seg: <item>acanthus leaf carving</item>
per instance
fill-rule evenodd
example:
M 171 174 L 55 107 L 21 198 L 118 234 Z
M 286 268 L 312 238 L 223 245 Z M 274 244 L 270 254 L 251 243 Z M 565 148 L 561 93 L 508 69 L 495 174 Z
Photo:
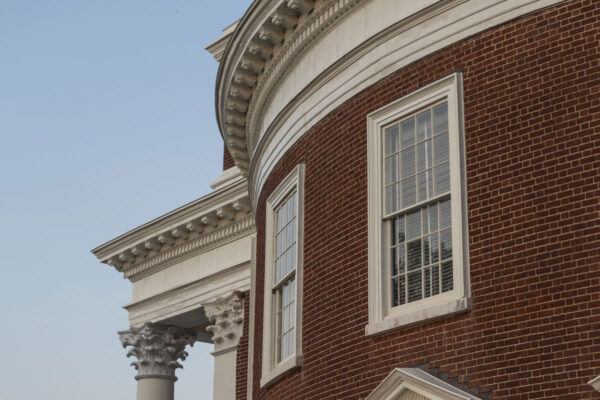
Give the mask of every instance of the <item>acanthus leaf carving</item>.
M 152 323 L 147 323 L 139 327 L 119 332 L 120 341 L 124 348 L 130 347 L 127 353 L 127 357 L 133 357 L 137 359 L 130 364 L 138 371 L 137 380 L 146 377 L 163 377 L 176 380 L 175 369 L 184 367 L 177 361 L 186 359 L 188 354 L 185 350 L 187 345 L 192 346 L 197 339 L 197 334 L 195 330 L 163 325 Z
M 244 316 L 243 299 L 243 294 L 238 291 L 234 291 L 231 295 L 217 298 L 214 302 L 204 304 L 203 306 L 206 314 L 212 324 L 205 329 L 213 334 L 212 340 L 215 345 L 215 351 L 220 351 L 236 347 L 242 334 Z

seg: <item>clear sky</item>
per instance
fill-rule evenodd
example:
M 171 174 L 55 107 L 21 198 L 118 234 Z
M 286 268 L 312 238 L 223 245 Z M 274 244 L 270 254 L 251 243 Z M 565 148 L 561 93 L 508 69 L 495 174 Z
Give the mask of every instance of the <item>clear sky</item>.
M 218 65 L 204 47 L 220 36 L 222 29 L 243 15 L 251 0 L 0 0 L 0 355 L 0 400 L 58 399 L 62 400 L 135 399 L 135 372 L 120 345 L 116 332 L 128 328 L 127 313 L 120 307 L 131 300 L 131 284 L 112 268 L 99 263 L 89 250 L 129 230 L 209 192 L 208 184 L 219 175 L 222 161 L 222 144 L 214 116 L 214 85 Z M 212 360 L 210 345 L 196 344 L 180 371 L 175 393 L 178 400 L 211 400 Z

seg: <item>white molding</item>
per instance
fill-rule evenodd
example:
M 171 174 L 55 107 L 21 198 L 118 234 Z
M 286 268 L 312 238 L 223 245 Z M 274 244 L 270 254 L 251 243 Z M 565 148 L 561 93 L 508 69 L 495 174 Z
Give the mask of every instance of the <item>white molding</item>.
M 188 240 L 170 249 L 163 250 L 158 254 L 151 258 L 123 270 L 124 278 L 127 278 L 134 282 L 146 277 L 196 255 L 224 245 L 255 232 L 255 225 L 253 216 L 248 216 L 244 218 L 233 222 L 222 228 L 217 229 L 198 237 L 194 240 Z
M 267 199 L 266 210 L 266 217 L 265 242 L 264 295 L 262 363 L 262 373 L 259 386 L 264 387 L 273 383 L 282 377 L 287 372 L 302 365 L 303 360 L 302 349 L 302 325 L 303 259 L 304 189 L 304 164 L 299 164 L 280 184 Z M 273 261 L 273 227 L 275 223 L 275 208 L 293 190 L 297 191 L 296 213 L 297 217 L 296 231 L 297 245 L 296 275 L 295 326 L 295 350 L 293 355 L 279 363 L 274 362 L 274 332 L 273 309 L 271 289 L 274 274 Z
M 218 62 L 220 62 L 225 51 L 227 45 L 233 33 L 239 22 L 239 20 L 226 27 L 223 31 L 222 36 L 206 46 L 205 48 L 214 58 Z
M 370 393 L 365 400 L 396 400 L 407 392 L 413 392 L 423 396 L 431 400 L 480 400 L 480 399 L 449 384 L 431 375 L 424 371 L 417 368 L 396 368 Z
M 246 386 L 247 396 L 247 400 L 252 400 L 254 372 L 254 350 L 255 328 L 255 313 L 256 285 L 256 259 L 257 243 L 256 238 L 253 238 L 251 245 L 251 262 L 250 293 L 248 301 L 250 302 L 249 306 L 248 345 L 247 381 Z
M 218 178 L 209 185 L 214 190 L 219 190 L 228 186 L 239 182 L 245 180 L 240 170 L 237 166 L 234 166 L 225 170 L 224 170 Z
M 295 67 L 275 83 L 277 89 L 271 100 L 259 111 L 263 119 L 249 129 L 249 133 L 257 137 L 250 142 L 256 143 L 248 172 L 250 200 L 255 207 L 266 180 L 281 158 L 307 131 L 328 114 L 358 93 L 394 72 L 420 59 L 468 37 L 521 16 L 563 2 L 567 0 L 462 0 L 440 1 L 411 15 L 388 13 L 380 18 L 366 18 L 380 10 L 392 9 L 398 5 L 397 0 L 372 0 L 359 3 L 361 7 L 352 11 L 352 15 L 336 21 L 336 25 L 323 32 L 324 37 L 340 32 L 352 32 L 327 43 L 321 39 L 312 46 L 310 56 L 297 57 Z M 325 64 L 331 57 L 332 52 L 340 53 L 337 59 Z M 373 33 L 368 36 L 359 34 L 364 28 Z M 396 20 L 390 23 L 390 17 L 396 16 Z
M 463 312 L 471 309 L 468 261 L 468 238 L 466 208 L 466 193 L 464 189 L 464 129 L 462 113 L 462 74 L 457 72 L 439 80 L 393 102 L 367 115 L 368 202 L 368 220 L 369 322 L 365 329 L 367 335 L 379 334 L 395 328 L 404 327 Z M 461 250 L 453 252 L 453 290 L 411 303 L 391 308 L 387 291 L 387 240 L 384 232 L 383 187 L 383 155 L 382 130 L 384 126 L 429 105 L 447 99 L 448 109 L 450 176 L 452 228 L 452 248 Z

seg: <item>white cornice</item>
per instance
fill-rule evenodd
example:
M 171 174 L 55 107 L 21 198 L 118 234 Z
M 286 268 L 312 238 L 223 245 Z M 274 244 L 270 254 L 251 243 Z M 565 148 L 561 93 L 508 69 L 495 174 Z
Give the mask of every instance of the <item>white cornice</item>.
M 345 14 L 344 18 L 338 18 L 310 44 L 310 52 L 301 57 L 295 57 L 294 65 L 276 80 L 253 92 L 251 103 L 263 95 L 267 99 L 249 117 L 248 140 L 253 146 L 248 176 L 251 205 L 255 207 L 264 183 L 283 155 L 310 129 L 321 119 L 361 91 L 394 72 L 433 53 L 468 37 L 516 18 L 562 2 L 567 0 L 463 0 L 431 1 L 401 5 L 395 0 L 363 0 Z M 385 12 L 394 8 L 404 12 Z
M 239 21 L 239 20 L 233 23 L 224 29 L 221 37 L 208 45 L 204 48 L 211 53 L 217 62 L 220 62 L 227 45 Z
M 134 281 L 196 254 L 224 244 L 251 233 L 255 230 L 253 217 L 250 209 L 245 180 L 237 179 L 234 173 L 219 185 L 219 190 L 190 203 L 118 237 L 98 247 L 92 251 L 101 262 L 114 266 L 117 270 L 123 272 L 124 277 Z
M 329 10 L 331 4 L 356 2 L 361 0 L 273 0 L 269 1 L 254 1 L 240 22 L 227 47 L 218 73 L 216 89 L 216 109 L 217 119 L 221 132 L 236 165 L 245 175 L 249 166 L 249 150 L 247 117 L 251 100 L 256 94 L 262 79 L 273 72 L 273 68 L 281 64 L 282 58 L 287 60 L 290 56 L 299 54 L 303 49 L 297 46 L 303 40 L 303 34 L 316 26 L 327 26 L 330 15 L 319 10 Z M 309 17 L 312 12 L 316 17 Z

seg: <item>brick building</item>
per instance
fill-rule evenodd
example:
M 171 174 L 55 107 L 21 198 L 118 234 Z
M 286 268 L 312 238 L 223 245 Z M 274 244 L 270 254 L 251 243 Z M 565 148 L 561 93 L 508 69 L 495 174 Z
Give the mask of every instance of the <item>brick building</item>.
M 155 365 L 157 356 L 174 340 L 180 353 L 193 340 L 215 341 L 215 399 L 366 399 L 370 400 L 453 399 L 600 399 L 600 2 L 589 0 L 428 0 L 409 2 L 394 0 L 259 0 L 208 49 L 220 63 L 216 94 L 217 119 L 225 142 L 223 175 L 214 183 L 215 192 L 94 250 L 99 259 L 115 266 L 134 282 L 134 301 L 129 307 L 132 329 L 122 333 L 124 345 L 132 346 L 147 369 L 138 376 L 138 399 L 172 398 L 174 370 Z M 158 337 L 147 355 L 140 348 L 144 331 Z

